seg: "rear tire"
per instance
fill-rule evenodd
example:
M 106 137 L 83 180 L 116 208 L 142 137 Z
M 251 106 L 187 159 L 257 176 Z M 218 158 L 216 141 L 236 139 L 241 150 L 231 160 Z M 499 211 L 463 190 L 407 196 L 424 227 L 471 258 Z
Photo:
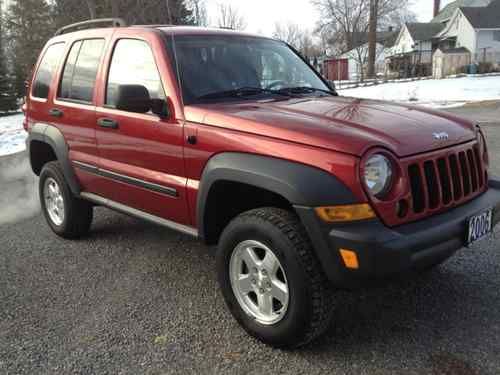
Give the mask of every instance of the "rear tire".
M 41 207 L 47 222 L 53 231 L 58 235 L 67 239 L 76 239 L 88 234 L 93 218 L 93 207 L 89 202 L 79 199 L 74 196 L 65 180 L 61 167 L 57 161 L 53 161 L 44 165 L 41 172 L 39 182 L 39 192 Z
M 219 283 L 228 307 L 235 318 L 249 334 L 268 344 L 277 347 L 294 348 L 305 344 L 313 340 L 323 333 L 329 325 L 332 311 L 332 290 L 315 255 L 306 231 L 295 214 L 281 209 L 273 208 L 261 208 L 241 214 L 230 223 L 222 234 L 217 254 L 217 267 Z M 272 308 L 266 308 L 265 299 L 270 298 Z M 244 255 L 238 256 L 246 248 L 251 250 Z M 275 285 L 282 286 L 274 295 Z M 243 261 L 234 266 L 235 258 Z M 242 284 L 246 278 L 250 276 L 249 283 Z M 288 295 L 279 292 L 286 290 Z M 275 267 L 267 266 L 275 263 Z

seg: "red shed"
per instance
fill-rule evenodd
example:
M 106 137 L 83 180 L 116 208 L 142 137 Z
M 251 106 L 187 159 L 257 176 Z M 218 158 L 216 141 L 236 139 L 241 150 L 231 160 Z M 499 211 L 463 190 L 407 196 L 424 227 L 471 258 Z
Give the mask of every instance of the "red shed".
M 334 59 L 336 58 L 332 58 L 324 61 L 323 71 L 326 79 L 335 81 L 342 80 L 349 80 L 348 73 L 348 59 L 344 58 Z

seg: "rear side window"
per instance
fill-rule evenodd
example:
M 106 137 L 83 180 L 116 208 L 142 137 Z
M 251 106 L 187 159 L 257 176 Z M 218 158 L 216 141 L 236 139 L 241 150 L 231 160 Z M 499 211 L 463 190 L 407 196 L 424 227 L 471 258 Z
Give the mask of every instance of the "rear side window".
M 106 105 L 116 107 L 117 92 L 119 85 L 140 85 L 145 87 L 149 93 L 151 99 L 165 99 L 165 95 L 158 70 L 151 50 L 149 46 L 146 42 L 139 40 L 123 39 L 118 41 L 115 47 L 109 73 L 107 86 Z
M 104 48 L 104 39 L 91 39 L 74 43 L 69 54 L 65 65 L 58 96 L 60 99 L 72 100 L 89 103 L 92 102 L 93 94 L 100 62 Z
M 38 98 L 47 99 L 48 97 L 50 86 L 54 73 L 55 73 L 61 58 L 64 51 L 64 43 L 57 43 L 49 46 L 44 55 L 41 61 L 34 81 L 32 93 L 33 96 Z

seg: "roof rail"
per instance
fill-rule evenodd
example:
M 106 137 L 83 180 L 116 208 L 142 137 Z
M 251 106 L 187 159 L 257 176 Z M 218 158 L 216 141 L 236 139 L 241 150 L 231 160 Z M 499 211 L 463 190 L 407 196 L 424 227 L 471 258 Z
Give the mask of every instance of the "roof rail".
M 61 35 L 66 33 L 73 29 L 75 31 L 86 28 L 92 28 L 92 26 L 103 24 L 108 24 L 112 27 L 126 27 L 127 25 L 123 19 L 119 18 L 104 18 L 100 19 L 94 19 L 76 23 L 65 26 L 56 31 L 55 36 Z

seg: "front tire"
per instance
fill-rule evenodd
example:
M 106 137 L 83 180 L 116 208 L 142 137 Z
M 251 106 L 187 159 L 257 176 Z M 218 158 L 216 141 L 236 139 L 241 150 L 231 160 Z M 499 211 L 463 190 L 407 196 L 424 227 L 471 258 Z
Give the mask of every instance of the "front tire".
M 74 239 L 82 237 L 88 233 L 93 219 L 93 207 L 89 202 L 79 199 L 74 196 L 65 180 L 61 167 L 57 161 L 46 163 L 41 172 L 39 182 L 39 193 L 42 210 L 47 222 L 53 231 L 58 235 L 67 239 Z
M 292 348 L 306 344 L 322 334 L 329 325 L 332 309 L 332 293 L 330 284 L 326 278 L 315 255 L 310 241 L 306 232 L 296 215 L 285 210 L 274 208 L 262 208 L 243 213 L 233 220 L 227 227 L 222 234 L 217 255 L 217 267 L 220 286 L 228 307 L 235 318 L 249 334 L 272 346 Z

